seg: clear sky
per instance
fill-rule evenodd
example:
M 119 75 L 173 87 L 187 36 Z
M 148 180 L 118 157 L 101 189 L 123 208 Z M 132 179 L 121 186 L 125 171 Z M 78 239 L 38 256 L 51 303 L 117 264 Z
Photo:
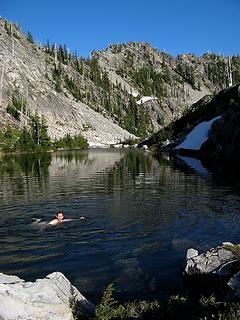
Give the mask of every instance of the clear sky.
M 24 31 L 30 30 L 35 40 L 44 44 L 48 38 L 52 42 L 66 44 L 72 52 L 77 51 L 78 55 L 88 56 L 94 49 L 103 49 L 111 43 L 121 43 L 131 41 L 142 41 L 149 42 L 152 46 L 176 56 L 181 53 L 193 53 L 200 55 L 209 51 L 226 55 L 240 54 L 240 0 L 97 0 L 64 0 L 0 0 L 0 13 L 2 17 L 22 25 Z

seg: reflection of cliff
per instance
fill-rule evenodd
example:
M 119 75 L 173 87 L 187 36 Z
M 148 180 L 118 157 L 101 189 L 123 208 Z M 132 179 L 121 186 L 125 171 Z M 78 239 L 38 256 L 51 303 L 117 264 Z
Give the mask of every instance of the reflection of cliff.
M 31 199 L 35 197 L 42 197 L 47 198 L 52 197 L 86 193 L 96 194 L 114 194 L 128 190 L 130 193 L 136 190 L 145 190 L 150 193 L 154 192 L 163 194 L 167 190 L 174 193 L 176 189 L 184 194 L 190 192 L 203 192 L 207 187 L 199 176 L 194 176 L 193 172 L 183 172 L 176 168 L 173 160 L 167 157 L 155 158 L 150 154 L 135 150 L 104 150 L 94 150 L 66 152 L 61 152 L 50 154 L 39 155 L 33 154 L 3 157 L 0 166 L 0 194 L 5 200 L 10 201 L 12 197 L 17 195 L 25 199 Z
M 89 150 L 77 152 L 62 152 L 51 154 L 38 155 L 36 154 L 29 154 L 14 156 L 10 155 L 1 159 L 0 170 L 0 179 L 1 183 L 0 190 L 0 194 L 5 200 L 10 201 L 12 196 L 21 195 L 24 199 L 34 198 L 34 195 L 47 197 L 52 194 L 59 194 L 85 191 L 89 187 L 97 185 L 98 175 L 104 174 L 105 170 L 112 167 L 124 156 L 124 152 L 113 150 Z
M 69 194 L 76 193 L 76 194 L 92 190 L 97 193 L 105 190 L 101 185 L 101 181 L 100 177 L 105 175 L 106 170 L 109 170 L 117 164 L 125 154 L 125 152 L 120 150 L 103 149 L 99 150 L 90 150 L 70 153 L 66 152 L 53 154 L 52 164 L 49 170 L 49 193 L 57 191 L 58 195 L 64 193 Z
M 109 167 L 111 167 L 117 162 L 124 156 L 124 152 L 108 149 L 91 150 L 84 151 L 55 153 L 53 156 L 52 164 L 49 170 L 50 176 L 53 176 L 57 174 L 66 174 L 67 179 L 69 172 L 72 175 L 76 175 L 76 179 L 89 178 L 97 173 L 105 171 Z
M 197 193 L 205 191 L 209 188 L 203 181 L 201 176 L 197 175 L 193 170 L 182 170 L 183 168 L 179 166 L 173 158 L 163 154 L 158 156 L 158 158 L 153 157 L 152 154 L 147 154 L 143 152 L 128 152 L 114 167 L 106 171 L 105 176 L 107 175 L 108 180 L 111 184 L 114 192 L 114 185 L 116 190 L 117 191 L 126 188 L 130 191 L 136 189 L 146 189 L 146 191 L 156 193 L 159 191 L 161 194 L 165 192 L 174 192 L 177 190 L 183 193 L 191 192 L 193 191 Z

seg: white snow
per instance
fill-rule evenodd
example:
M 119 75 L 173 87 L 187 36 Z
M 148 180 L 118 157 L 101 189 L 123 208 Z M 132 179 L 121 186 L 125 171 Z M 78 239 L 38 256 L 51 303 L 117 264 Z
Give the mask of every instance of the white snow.
M 101 143 L 89 142 L 89 148 L 94 148 L 92 149 L 99 148 L 109 148 L 110 145 Z
M 138 92 L 133 91 L 132 90 L 131 95 L 136 98 L 136 96 L 137 98 L 139 94 L 138 93 Z
M 148 96 L 143 96 L 141 99 L 136 102 L 138 105 L 144 104 L 143 103 L 148 101 L 151 100 L 157 100 L 157 98 L 156 97 Z
M 214 121 L 215 121 L 221 118 L 223 116 L 219 116 L 209 120 L 211 121 L 206 121 L 202 122 L 199 124 L 187 135 L 185 140 L 179 145 L 174 149 L 185 149 L 198 150 L 200 149 L 202 144 L 208 139 L 208 136 L 209 130 Z

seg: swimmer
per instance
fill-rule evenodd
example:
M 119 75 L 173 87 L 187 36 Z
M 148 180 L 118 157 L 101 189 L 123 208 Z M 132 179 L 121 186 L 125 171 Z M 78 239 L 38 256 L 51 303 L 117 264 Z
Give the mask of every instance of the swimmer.
M 52 225 L 56 225 L 60 224 L 64 221 L 65 217 L 63 212 L 59 211 L 58 211 L 55 216 L 55 219 L 52 220 L 47 224 Z
M 70 222 L 68 221 L 78 220 L 76 219 L 65 219 L 64 213 L 62 211 L 58 211 L 55 216 L 55 219 L 54 219 L 47 224 L 50 225 L 58 225 L 64 222 Z M 81 215 L 80 220 L 85 220 L 85 218 L 86 217 L 82 216 Z

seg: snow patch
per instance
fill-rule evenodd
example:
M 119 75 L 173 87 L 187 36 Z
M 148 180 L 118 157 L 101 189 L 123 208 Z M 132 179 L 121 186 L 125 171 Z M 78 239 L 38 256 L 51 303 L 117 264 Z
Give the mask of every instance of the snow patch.
M 145 96 L 141 98 L 141 99 L 136 102 L 139 106 L 140 105 L 148 101 L 153 100 L 157 100 L 157 98 L 155 97 L 149 96 Z
M 110 144 L 99 143 L 89 142 L 89 148 L 95 149 L 96 148 L 109 148 L 110 146 Z
M 215 121 L 221 118 L 223 116 L 219 116 L 214 118 L 209 121 L 206 121 L 202 122 L 195 127 L 194 128 L 186 137 L 186 139 L 179 145 L 174 149 L 183 149 L 198 150 L 200 149 L 202 144 L 208 139 L 208 136 L 209 130 L 214 121 Z
M 134 91 L 130 93 L 134 98 L 138 97 L 140 95 L 136 92 Z

